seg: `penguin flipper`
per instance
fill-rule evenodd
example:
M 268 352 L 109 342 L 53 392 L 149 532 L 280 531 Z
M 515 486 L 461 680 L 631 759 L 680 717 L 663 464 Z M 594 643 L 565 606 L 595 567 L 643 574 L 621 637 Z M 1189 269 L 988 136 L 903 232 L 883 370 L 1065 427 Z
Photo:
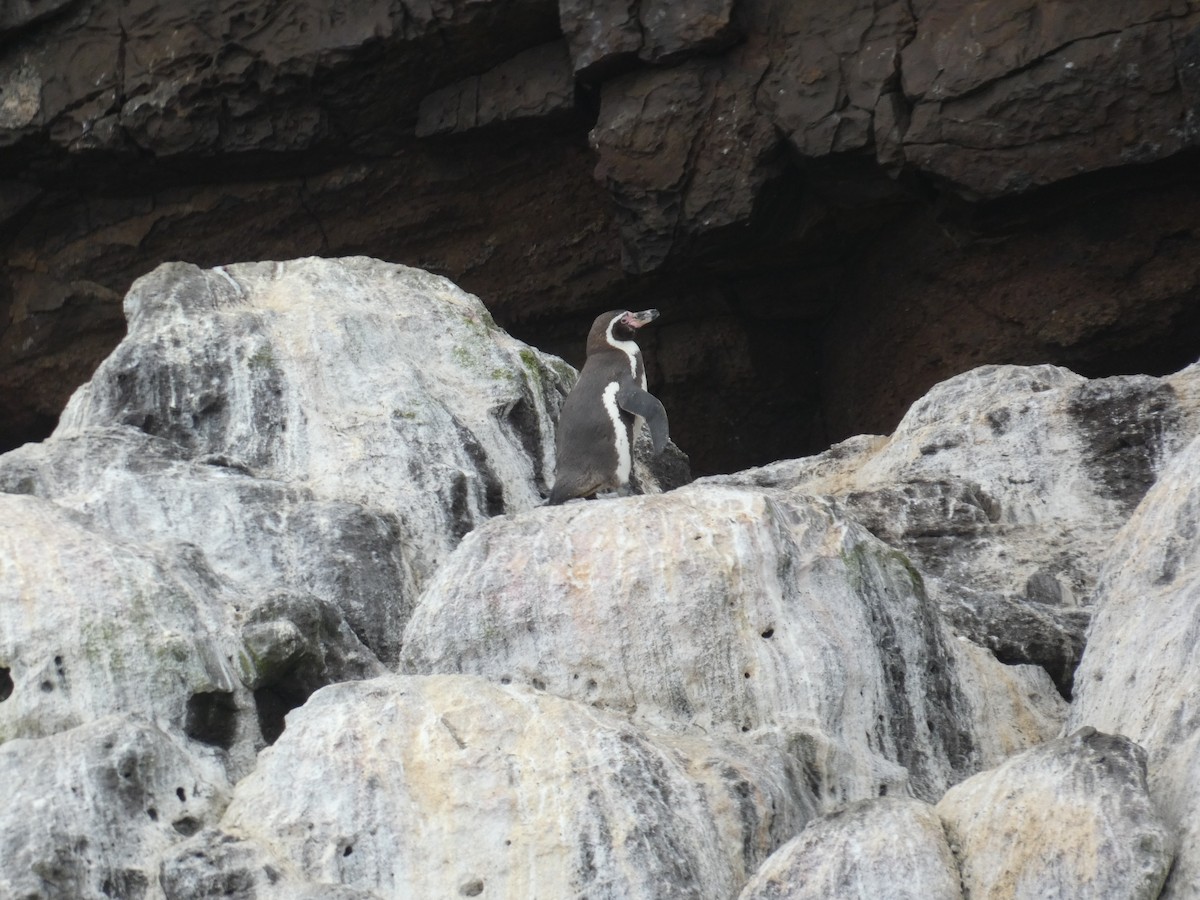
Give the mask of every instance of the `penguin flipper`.
M 655 455 L 661 453 L 669 440 L 669 427 L 665 408 L 657 398 L 636 386 L 626 385 L 617 393 L 616 400 L 619 407 L 624 411 L 643 418 L 649 427 Z

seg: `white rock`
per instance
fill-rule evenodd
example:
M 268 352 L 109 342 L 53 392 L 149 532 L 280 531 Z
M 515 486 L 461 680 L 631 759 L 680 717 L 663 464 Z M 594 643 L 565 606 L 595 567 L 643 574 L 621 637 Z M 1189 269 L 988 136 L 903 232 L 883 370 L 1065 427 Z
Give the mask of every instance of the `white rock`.
M 1131 900 L 1151 900 L 1158 897 L 1172 860 L 1173 842 L 1147 795 L 1145 752 L 1127 739 L 1085 728 L 1068 737 L 1040 745 L 950 789 L 936 807 L 960 867 L 965 895 L 974 898 L 1031 898 L 1119 897 Z
M 1127 735 L 1149 750 L 1152 794 L 1182 838 L 1177 866 L 1169 883 L 1168 896 L 1191 897 L 1200 892 L 1200 838 L 1195 825 L 1200 808 L 1200 754 L 1196 750 L 1200 734 L 1200 563 L 1200 437 L 1175 457 L 1115 541 L 1109 558 L 1099 577 L 1097 612 L 1090 629 L 1088 646 L 1076 678 L 1077 694 L 1071 710 L 1070 727 L 1090 726 Z
M 0 662 L 11 682 L 11 693 L 0 705 L 0 740 L 51 735 L 114 713 L 131 712 L 249 759 L 260 740 L 256 726 L 237 711 L 254 709 L 250 695 L 238 676 L 239 644 L 234 616 L 235 597 L 224 596 L 201 560 L 185 553 L 159 554 L 148 548 L 119 542 L 82 526 L 72 514 L 38 498 L 0 494 Z
M 980 768 L 986 769 L 1000 764 L 1009 757 L 1057 736 L 1070 710 L 1043 668 L 1031 665 L 1003 665 L 990 652 L 961 637 L 948 643 L 954 656 L 957 680 L 969 710 L 978 751 Z
M 480 896 L 525 900 L 532 897 L 647 898 L 686 897 L 700 899 L 731 896 L 770 848 L 759 846 L 779 798 L 770 783 L 758 783 L 752 770 L 711 764 L 720 747 L 711 744 L 704 759 L 653 742 L 620 717 L 535 691 L 459 676 L 419 678 L 392 676 L 324 688 L 290 716 L 284 736 L 263 754 L 258 769 L 238 785 L 221 827 L 270 849 L 307 879 L 374 891 L 386 898 Z M 695 778 L 695 767 L 708 770 L 706 778 Z
M 935 800 L 948 784 L 979 768 L 977 723 L 958 680 L 956 655 L 948 649 L 935 612 L 907 560 L 821 501 L 756 490 L 709 486 L 656 496 L 564 507 L 493 520 L 467 537 L 430 583 L 406 631 L 403 659 L 407 671 L 423 673 L 461 672 L 532 685 L 557 695 L 632 714 L 656 726 L 736 735 L 769 728 L 793 739 L 825 808 L 902 789 L 910 778 L 916 795 Z
M 704 481 L 750 484 L 839 497 L 848 513 L 909 556 L 925 578 L 929 592 L 959 633 L 992 650 L 1005 662 L 1030 662 L 1045 666 L 1065 694 L 1082 650 L 1091 594 L 1097 572 L 1113 537 L 1169 459 L 1200 428 L 1200 366 L 1163 379 L 1140 376 L 1089 380 L 1056 366 L 986 366 L 946 380 L 915 403 L 889 438 L 857 438 L 812 459 L 790 461 Z
M 267 478 L 306 489 L 315 500 L 346 502 L 400 518 L 408 565 L 417 580 L 424 578 L 465 532 L 489 515 L 537 506 L 553 463 L 553 415 L 574 373 L 563 362 L 516 341 L 497 328 L 481 302 L 442 278 L 414 269 L 363 258 L 239 264 L 207 271 L 181 263 L 164 264 L 135 283 L 124 300 L 129 334 L 69 403 L 54 437 L 66 436 L 89 426 L 130 425 L 179 445 L 193 458 L 212 457 Z
M 111 716 L 47 738 L 9 740 L 0 747 L 0 891 L 5 898 L 133 898 L 157 895 L 157 855 L 185 836 L 216 823 L 228 800 L 229 787 L 219 766 L 192 753 L 186 745 L 150 724 L 132 717 Z
M 167 544 L 180 540 L 203 550 L 208 565 L 225 582 L 251 597 L 282 591 L 310 593 L 338 607 L 354 631 L 382 659 L 394 663 L 418 584 L 404 549 L 411 544 L 398 518 L 354 503 L 316 499 L 308 488 L 258 476 L 212 460 L 189 459 L 181 447 L 128 426 L 80 428 L 39 444 L 29 444 L 0 458 L 0 489 L 52 499 L 57 505 L 80 512 L 91 525 L 135 544 Z
M 255 841 L 234 836 L 215 829 L 205 829 L 191 838 L 172 847 L 163 855 L 158 874 L 158 881 L 164 900 L 197 900 L 201 898 L 228 898 L 232 900 L 378 900 L 378 893 L 328 883 L 307 880 Z
M 859 900 L 863 898 L 887 898 L 891 900 L 962 900 L 958 869 L 945 836 L 941 822 L 931 806 L 920 801 L 895 798 L 883 798 L 856 803 L 839 812 L 810 822 L 801 834 L 774 853 L 744 888 L 738 900 Z

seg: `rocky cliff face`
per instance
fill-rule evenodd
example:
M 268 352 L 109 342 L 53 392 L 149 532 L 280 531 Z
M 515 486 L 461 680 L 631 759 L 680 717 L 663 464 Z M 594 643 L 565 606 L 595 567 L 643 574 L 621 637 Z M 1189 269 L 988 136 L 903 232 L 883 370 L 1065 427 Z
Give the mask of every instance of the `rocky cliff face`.
M 679 458 L 638 461 L 644 495 L 543 508 L 557 408 L 575 373 L 564 363 L 506 335 L 475 297 L 423 271 L 357 258 L 199 267 L 167 264 L 137 282 L 125 300 L 129 334 L 72 399 L 52 437 L 0 456 L 0 774 L 0 894 L 24 898 L 539 896 L 736 898 L 1073 896 L 1190 897 L 1197 893 L 1195 661 L 1200 364 L 1163 378 L 1087 379 L 1055 366 L 979 368 L 934 387 L 887 437 L 859 436 L 822 454 L 681 485 Z
M 122 337 L 121 298 L 135 278 L 172 259 L 210 266 L 241 260 L 365 254 L 444 273 L 482 297 L 509 331 L 579 364 L 580 334 L 600 309 L 661 307 L 651 378 L 699 472 L 723 472 L 812 452 L 855 433 L 888 431 L 931 385 L 982 363 L 1057 363 L 1092 376 L 1133 372 L 1165 375 L 1200 356 L 1200 181 L 1197 177 L 1200 9 L 1195 0 L 1115 0 L 1085 7 L 1070 0 L 878 0 L 799 5 L 785 0 L 370 2 L 243 3 L 236 0 L 13 0 L 0 15 L 0 447 L 49 435 L 66 400 Z

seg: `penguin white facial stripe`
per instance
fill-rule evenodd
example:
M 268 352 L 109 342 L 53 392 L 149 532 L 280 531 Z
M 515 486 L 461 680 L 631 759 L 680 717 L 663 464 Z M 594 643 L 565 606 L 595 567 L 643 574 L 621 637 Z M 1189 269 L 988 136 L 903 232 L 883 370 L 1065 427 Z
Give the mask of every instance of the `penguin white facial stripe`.
M 638 378 L 637 365 L 638 345 L 633 341 L 622 341 L 615 338 L 613 332 L 615 325 L 622 317 L 624 312 L 611 320 L 606 330 L 606 340 L 609 345 L 625 353 L 629 361 L 632 376 L 636 379 Z
M 616 397 L 621 385 L 615 381 L 609 383 L 604 389 L 602 397 L 603 405 L 612 422 L 615 439 L 615 445 L 617 456 L 617 476 L 621 484 L 626 484 L 629 480 L 631 469 L 631 451 L 628 433 L 621 419 L 621 413 L 616 401 Z

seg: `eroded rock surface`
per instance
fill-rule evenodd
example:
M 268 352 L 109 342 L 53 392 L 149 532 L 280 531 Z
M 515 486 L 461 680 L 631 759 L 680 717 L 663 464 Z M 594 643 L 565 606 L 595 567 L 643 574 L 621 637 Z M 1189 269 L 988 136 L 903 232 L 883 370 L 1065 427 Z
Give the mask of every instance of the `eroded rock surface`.
M 940 384 L 915 404 L 889 438 L 858 438 L 818 456 L 709 479 L 714 483 L 759 485 L 837 497 L 849 515 L 912 558 L 924 576 L 929 592 L 956 629 L 1006 661 L 1043 665 L 1067 697 L 1081 655 L 1098 572 L 1115 535 L 1170 458 L 1200 429 L 1197 400 L 1198 366 L 1160 380 L 1143 376 L 1089 380 L 1058 367 L 982 367 Z
M 113 715 L 40 740 L 12 739 L 0 744 L 0 809 L 0 835 L 6 849 L 0 869 L 0 889 L 6 897 L 157 897 L 155 857 L 185 837 L 216 823 L 229 799 L 230 786 L 219 764 L 196 754 L 191 746 L 139 717 Z
M 914 800 L 883 798 L 856 803 L 841 811 L 812 821 L 801 834 L 783 846 L 761 867 L 739 896 L 739 900 L 834 900 L 874 896 L 908 900 L 961 900 L 962 895 L 957 867 L 938 816 L 930 805 Z
M 750 771 L 734 759 L 715 764 L 707 779 L 700 771 L 704 758 L 653 742 L 618 716 L 527 688 L 507 687 L 465 676 L 395 677 L 325 688 L 291 717 L 287 733 L 264 755 L 257 771 L 239 784 L 221 827 L 271 846 L 309 879 L 378 891 L 383 896 L 484 896 L 709 897 L 731 896 L 768 849 L 776 815 L 786 816 L 788 801 L 782 780 L 766 766 Z
M 551 693 L 627 713 L 660 727 L 733 734 L 773 734 L 798 745 L 823 807 L 908 789 L 929 799 L 981 765 L 971 705 L 961 691 L 955 656 L 918 575 L 904 557 L 833 511 L 828 502 L 711 485 L 607 506 L 583 504 L 497 520 L 469 535 L 425 590 L 405 633 L 404 668 L 419 673 L 461 672 L 529 684 Z M 1027 735 L 1034 742 L 1055 731 L 1061 711 L 1052 701 L 1037 711 L 1050 732 Z
M 1171 864 L 1174 848 L 1172 838 L 1151 801 L 1147 790 L 1145 752 L 1128 739 L 1083 728 L 1069 736 L 1034 748 L 951 789 L 936 806 L 959 864 L 965 893 L 972 897 L 1119 896 L 1133 898 L 1157 898 Z

